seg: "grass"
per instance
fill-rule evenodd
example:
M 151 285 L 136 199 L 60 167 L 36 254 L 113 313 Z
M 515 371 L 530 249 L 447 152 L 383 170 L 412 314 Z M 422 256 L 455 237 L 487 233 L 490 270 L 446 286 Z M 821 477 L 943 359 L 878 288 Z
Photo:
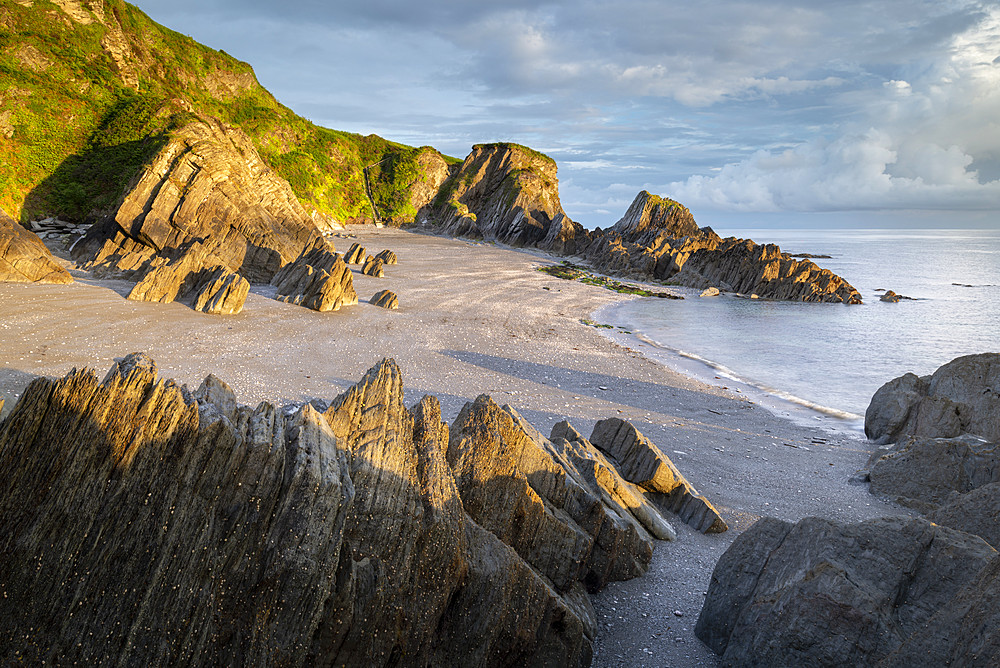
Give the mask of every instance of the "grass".
M 410 201 L 410 187 L 424 176 L 417 161 L 421 153 L 435 149 L 405 146 L 374 135 L 365 136 L 322 128 L 299 116 L 279 102 L 257 82 L 251 66 L 152 21 L 138 9 L 120 0 L 105 1 L 105 16 L 121 25 L 121 35 L 131 52 L 126 64 L 137 75 L 138 87 L 127 85 L 117 65 L 101 45 L 109 30 L 97 20 L 87 26 L 68 19 L 58 6 L 45 0 L 36 0 L 31 7 L 5 2 L 0 20 L 0 119 L 12 128 L 11 137 L 0 131 L 0 208 L 21 220 L 42 215 L 58 215 L 71 220 L 93 219 L 117 200 L 128 181 L 169 138 L 171 130 L 196 117 L 210 114 L 248 134 L 264 161 L 290 184 L 304 206 L 343 221 L 371 218 L 362 173 L 363 167 L 385 160 L 371 172 L 373 196 L 380 211 L 392 224 L 410 221 L 416 213 Z M 462 161 L 443 155 L 449 165 Z
M 538 267 L 536 270 L 564 280 L 577 280 L 584 284 L 597 286 L 623 294 L 630 294 L 640 296 L 673 299 L 684 299 L 684 297 L 665 292 L 652 291 L 635 285 L 621 282 L 611 278 L 590 273 L 583 267 L 564 260 L 561 264 Z

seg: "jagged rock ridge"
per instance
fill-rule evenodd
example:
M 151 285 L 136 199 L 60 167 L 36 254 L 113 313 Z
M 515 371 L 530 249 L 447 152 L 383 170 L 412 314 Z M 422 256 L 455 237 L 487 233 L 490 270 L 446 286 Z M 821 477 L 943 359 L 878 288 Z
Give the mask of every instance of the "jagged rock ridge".
M 386 359 L 328 405 L 318 400 L 300 407 L 241 406 L 225 383 L 211 375 L 195 392 L 158 378 L 155 363 L 140 353 L 120 361 L 100 383 L 92 371 L 74 371 L 61 380 L 36 379 L 0 426 L 0 462 L 7 478 L 0 500 L 0 651 L 3 663 L 99 663 L 111 659 L 128 664 L 361 665 L 587 665 L 597 628 L 587 594 L 611 580 L 637 576 L 647 569 L 655 535 L 670 538 L 671 528 L 651 505 L 638 512 L 618 494 L 628 485 L 606 461 L 543 438 L 511 408 L 502 409 L 484 395 L 466 406 L 451 428 L 442 422 L 437 399 L 426 397 L 410 409 L 404 408 L 401 372 Z

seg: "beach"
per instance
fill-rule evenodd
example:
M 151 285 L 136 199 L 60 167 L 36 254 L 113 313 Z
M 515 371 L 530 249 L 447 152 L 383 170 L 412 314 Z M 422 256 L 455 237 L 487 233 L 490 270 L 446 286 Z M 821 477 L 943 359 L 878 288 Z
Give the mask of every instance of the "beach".
M 155 359 L 161 376 L 195 388 L 210 372 L 230 385 L 242 404 L 302 402 L 336 397 L 384 357 L 393 357 L 402 369 L 408 406 L 429 393 L 440 399 L 444 420 L 451 422 L 465 403 L 487 393 L 499 404 L 510 404 L 545 435 L 563 419 L 588 436 L 597 420 L 613 416 L 629 420 L 667 454 L 692 484 L 713 502 L 731 528 L 723 534 L 700 535 L 672 517 L 678 541 L 658 543 L 649 572 L 641 578 L 612 584 L 593 599 L 602 629 L 595 644 L 594 666 L 677 666 L 716 665 L 715 655 L 695 638 L 693 630 L 715 562 L 735 537 L 763 515 L 792 521 L 813 515 L 846 522 L 906 512 L 871 497 L 866 486 L 847 482 L 866 463 L 871 445 L 856 435 L 824 429 L 779 417 L 734 386 L 711 385 L 669 369 L 644 355 L 642 343 L 622 336 L 610 338 L 587 322 L 602 308 L 634 297 L 544 274 L 536 268 L 558 261 L 541 254 L 396 230 L 352 227 L 333 241 L 341 253 L 357 240 L 372 254 L 386 248 L 396 252 L 400 264 L 387 266 L 382 280 L 353 272 L 360 304 L 325 314 L 273 300 L 267 286 L 254 286 L 240 316 L 210 316 L 181 305 L 127 301 L 130 282 L 95 279 L 76 269 L 72 286 L 0 283 L 0 394 L 6 416 L 29 381 L 38 375 L 61 377 L 74 368 L 91 367 L 102 377 L 115 360 L 140 350 Z M 389 312 L 366 302 L 382 288 L 398 293 L 401 308 Z

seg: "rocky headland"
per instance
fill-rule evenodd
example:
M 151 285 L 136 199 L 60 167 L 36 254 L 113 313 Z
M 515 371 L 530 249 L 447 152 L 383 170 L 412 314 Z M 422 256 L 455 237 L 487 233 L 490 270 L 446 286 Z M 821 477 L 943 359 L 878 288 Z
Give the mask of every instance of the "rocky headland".
M 485 394 L 465 406 L 450 426 L 442 422 L 439 403 L 430 395 L 406 409 L 400 368 L 386 359 L 334 400 L 282 406 L 243 406 L 226 383 L 210 374 L 195 391 L 159 377 L 154 360 L 138 352 L 117 362 L 101 382 L 92 370 L 73 371 L 61 380 L 40 378 L 31 383 L 0 427 L 0 460 L 8 478 L 0 503 L 4 559 L 0 567 L 0 641 L 5 663 L 119 662 L 157 664 L 180 662 L 268 665 L 588 665 L 598 625 L 587 593 L 646 572 L 656 540 L 676 537 L 659 496 L 677 497 L 670 505 L 687 507 L 696 494 L 670 461 L 627 421 L 600 422 L 589 442 L 564 422 L 546 439 L 510 407 L 500 407 Z M 709 503 L 698 496 L 699 510 L 687 515 L 705 531 L 725 529 Z

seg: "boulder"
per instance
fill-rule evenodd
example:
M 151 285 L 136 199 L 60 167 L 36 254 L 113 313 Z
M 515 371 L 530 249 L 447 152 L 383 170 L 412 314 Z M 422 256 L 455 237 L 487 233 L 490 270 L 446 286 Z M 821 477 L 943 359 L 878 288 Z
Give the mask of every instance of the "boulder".
M 695 628 L 695 634 L 730 666 L 780 665 L 785 666 L 877 666 L 911 638 L 942 637 L 934 620 L 937 612 L 951 604 L 964 586 L 978 587 L 982 569 L 996 560 L 996 552 L 979 538 L 918 519 L 883 518 L 850 525 L 809 517 L 795 524 L 766 517 L 736 538 L 714 569 L 704 605 Z M 910 652 L 906 666 L 941 665 L 945 663 Z
M 719 296 L 720 292 L 718 288 L 712 287 L 708 287 L 700 293 L 700 297 L 712 297 Z
M 392 310 L 398 309 L 398 298 L 396 294 L 389 290 L 382 290 L 371 297 L 370 303 L 376 306 Z
M 957 358 L 939 368 L 930 376 L 919 378 L 913 374 L 906 374 L 883 385 L 874 395 L 865 415 L 865 432 L 869 439 L 879 444 L 895 442 L 908 434 L 933 438 L 951 438 L 965 433 L 977 435 L 990 441 L 1000 441 L 1000 353 L 985 353 Z
M 363 274 L 379 278 L 384 278 L 383 261 L 373 256 L 369 256 L 365 261 L 362 268 L 362 272 Z
M 133 180 L 112 215 L 95 225 L 73 249 L 74 260 L 102 274 L 133 278 L 136 271 L 145 272 L 153 258 L 172 261 L 197 242 L 222 265 L 253 282 L 268 282 L 281 266 L 298 256 L 304 247 L 321 235 L 312 218 L 300 204 L 288 183 L 272 172 L 243 132 L 204 116 L 172 132 L 167 144 Z
M 704 533 L 717 533 L 726 531 L 728 526 L 711 503 L 694 489 L 665 454 L 630 423 L 619 418 L 612 418 L 596 422 L 590 441 L 612 462 L 623 478 L 639 486 L 647 497 L 659 506 L 679 515 L 684 522 Z
M 392 251 L 387 249 L 380 252 L 374 256 L 381 260 L 386 265 L 396 265 L 398 260 L 397 255 Z
M 324 239 L 319 238 L 294 261 L 283 267 L 272 279 L 271 284 L 277 287 L 277 300 L 304 306 L 311 309 L 322 312 L 338 310 L 342 307 L 357 304 L 358 298 L 353 285 L 352 273 L 343 260 Z
M 194 309 L 206 313 L 232 315 L 239 314 L 242 310 L 249 292 L 250 285 L 246 279 L 224 267 L 219 266 L 208 275 L 203 281 L 194 298 Z
M 364 264 L 368 257 L 366 249 L 358 243 L 354 243 L 344 256 L 344 261 L 348 264 Z
M 0 209 L 0 281 L 17 282 L 36 282 L 62 284 L 73 283 L 72 275 L 55 261 L 51 253 L 42 241 L 35 234 L 19 225 Z
M 948 495 L 940 506 L 924 515 L 931 522 L 979 536 L 996 549 L 1000 549 L 1000 482 L 991 482 L 975 488 L 967 493 Z

